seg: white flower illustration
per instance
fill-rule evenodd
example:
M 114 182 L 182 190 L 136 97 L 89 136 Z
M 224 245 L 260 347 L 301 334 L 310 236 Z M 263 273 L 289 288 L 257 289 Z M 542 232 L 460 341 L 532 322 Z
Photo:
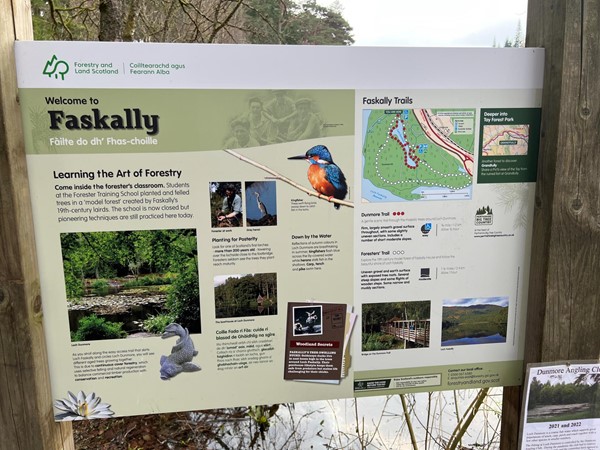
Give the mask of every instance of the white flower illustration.
M 54 407 L 59 410 L 64 411 L 54 416 L 56 420 L 65 421 L 83 420 L 87 419 L 108 418 L 115 414 L 109 409 L 111 405 L 105 403 L 101 403 L 101 398 L 96 396 L 93 392 L 87 395 L 81 390 L 76 396 L 69 390 L 67 398 L 54 401 Z

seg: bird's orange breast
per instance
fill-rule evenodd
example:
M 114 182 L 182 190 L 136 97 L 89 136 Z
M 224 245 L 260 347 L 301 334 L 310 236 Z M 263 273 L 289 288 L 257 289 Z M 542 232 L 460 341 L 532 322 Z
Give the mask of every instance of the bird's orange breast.
M 324 195 L 329 196 L 333 196 L 335 192 L 335 188 L 325 177 L 326 173 L 324 169 L 318 165 L 312 163 L 308 171 L 308 179 L 310 183 L 316 191 Z

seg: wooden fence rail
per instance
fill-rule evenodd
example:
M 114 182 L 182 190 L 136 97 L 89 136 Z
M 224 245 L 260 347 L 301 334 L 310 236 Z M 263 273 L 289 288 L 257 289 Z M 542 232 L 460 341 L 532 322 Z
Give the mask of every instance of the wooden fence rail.
M 424 320 L 422 321 L 403 321 L 397 324 L 383 325 L 381 328 L 382 332 L 393 336 L 406 342 L 410 342 L 422 347 L 429 347 L 430 335 L 430 322 Z

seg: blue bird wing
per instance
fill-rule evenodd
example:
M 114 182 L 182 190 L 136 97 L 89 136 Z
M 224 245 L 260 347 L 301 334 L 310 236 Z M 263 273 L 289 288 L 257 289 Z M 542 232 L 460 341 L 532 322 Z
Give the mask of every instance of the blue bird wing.
M 347 193 L 347 184 L 345 176 L 342 171 L 337 165 L 333 164 L 328 164 L 324 166 L 325 170 L 325 178 L 334 186 L 335 190 L 334 198 L 340 199 L 344 199 Z

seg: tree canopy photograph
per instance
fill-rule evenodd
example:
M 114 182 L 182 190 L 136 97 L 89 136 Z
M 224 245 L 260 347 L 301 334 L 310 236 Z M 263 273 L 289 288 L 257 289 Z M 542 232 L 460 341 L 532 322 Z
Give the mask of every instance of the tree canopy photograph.
M 224 318 L 266 315 L 277 315 L 277 280 L 276 273 L 258 273 L 256 274 L 249 274 L 231 275 L 215 277 L 214 283 L 215 301 L 215 313 L 217 319 Z

